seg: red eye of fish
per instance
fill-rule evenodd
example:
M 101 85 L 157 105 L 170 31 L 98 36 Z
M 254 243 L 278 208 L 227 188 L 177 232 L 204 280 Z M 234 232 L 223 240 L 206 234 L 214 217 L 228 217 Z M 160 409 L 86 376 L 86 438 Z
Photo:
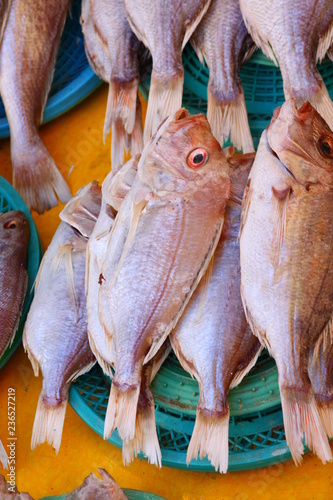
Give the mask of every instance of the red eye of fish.
M 319 140 L 318 142 L 320 151 L 325 157 L 333 159 L 333 138 L 330 136 L 322 136 Z
M 10 220 L 12 221 L 8 221 L 4 226 L 5 229 L 13 229 L 17 227 L 17 223 L 16 220 Z
M 205 149 L 201 148 L 198 148 L 191 152 L 187 159 L 187 163 L 190 168 L 196 169 L 201 167 L 207 162 L 208 158 L 208 153 Z

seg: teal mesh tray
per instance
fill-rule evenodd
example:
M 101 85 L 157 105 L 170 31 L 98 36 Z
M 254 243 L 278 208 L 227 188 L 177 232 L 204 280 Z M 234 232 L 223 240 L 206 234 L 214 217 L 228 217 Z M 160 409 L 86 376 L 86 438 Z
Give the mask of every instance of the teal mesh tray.
M 151 493 L 132 489 L 128 489 L 124 488 L 123 491 L 126 496 L 127 496 L 128 500 L 167 500 L 163 497 L 161 497 Z M 40 500 L 65 500 L 68 494 L 62 494 L 64 495 L 54 496 L 49 496 L 41 498 Z
M 233 389 L 230 394 L 231 415 L 229 429 L 229 471 L 245 470 L 274 464 L 292 458 L 286 443 L 278 390 L 276 370 L 265 354 L 259 363 L 238 388 Z M 215 470 L 208 459 L 193 460 L 187 468 L 186 461 L 186 452 L 193 431 L 195 419 L 195 405 L 198 395 L 198 385 L 184 372 L 171 354 L 160 370 L 152 386 L 155 402 L 155 413 L 158 436 L 161 448 L 163 465 L 177 468 L 208 472 Z M 110 385 L 100 368 L 96 365 L 90 372 L 77 379 L 71 386 L 69 402 L 81 418 L 99 435 L 103 437 L 104 421 L 109 395 Z M 108 440 L 121 449 L 122 443 L 116 430 Z
M 29 210 L 20 196 L 16 191 L 4 178 L 0 177 L 0 213 L 4 213 L 13 210 L 21 210 L 26 216 L 29 223 L 30 233 L 30 237 L 28 245 L 28 263 L 27 267 L 28 273 L 28 285 L 23 310 L 18 328 L 12 345 L 8 347 L 0 359 L 0 369 L 2 368 L 16 350 L 21 340 L 25 321 L 33 296 L 33 287 L 42 255 L 42 248 L 39 235 Z
M 92 71 L 87 60 L 84 48 L 83 36 L 80 23 L 81 4 L 81 0 L 74 0 L 67 18 L 63 32 L 52 85 L 43 117 L 43 123 L 48 122 L 64 113 L 75 106 L 90 94 L 100 85 L 101 81 Z M 9 127 L 2 101 L 0 100 L 0 138 L 9 136 Z
M 250 127 L 255 147 L 257 147 L 262 131 L 269 125 L 274 109 L 284 102 L 283 84 L 280 70 L 265 56 L 260 51 L 256 51 L 250 59 L 243 67 L 240 73 L 241 79 L 243 85 Z M 201 64 L 190 44 L 187 44 L 183 52 L 184 80 L 183 105 L 192 113 L 207 113 L 207 87 L 209 76 L 208 67 Z M 318 68 L 332 99 L 333 96 L 333 65 L 331 61 L 325 60 Z M 141 92 L 146 100 L 148 99 L 150 80 L 148 76 L 140 85 Z

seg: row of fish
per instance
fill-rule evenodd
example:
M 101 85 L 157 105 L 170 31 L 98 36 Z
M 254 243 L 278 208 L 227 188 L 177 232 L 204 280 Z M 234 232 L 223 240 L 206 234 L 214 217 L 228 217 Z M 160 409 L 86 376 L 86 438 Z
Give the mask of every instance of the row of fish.
M 156 431 L 153 398 L 149 385 L 172 346 L 183 368 L 198 380 L 200 394 L 195 425 L 186 460 L 207 456 L 218 471 L 226 472 L 228 465 L 229 388 L 236 386 L 254 365 L 263 347 L 267 347 L 277 363 L 287 442 L 296 464 L 302 461 L 304 435 L 306 444 L 325 462 L 333 459 L 326 435 L 332 436 L 332 397 L 333 341 L 331 316 L 333 311 L 332 230 L 333 134 L 325 122 L 308 102 L 299 111 L 293 99 L 275 111 L 271 124 L 263 134 L 255 161 L 254 154 L 238 155 L 231 149 L 223 151 L 212 133 L 205 115 L 191 116 L 182 108 L 162 123 L 143 151 L 105 179 L 101 191 L 95 182 L 84 188 L 61 212 L 62 222 L 44 258 L 37 282 L 35 296 L 24 330 L 24 344 L 36 373 L 40 366 L 43 376 L 43 387 L 37 409 L 32 438 L 32 446 L 46 440 L 59 450 L 70 380 L 89 368 L 94 361 L 88 345 L 105 373 L 113 377 L 103 436 L 107 439 L 116 427 L 123 442 L 123 459 L 127 464 L 142 450 L 153 464 L 161 465 L 161 454 Z

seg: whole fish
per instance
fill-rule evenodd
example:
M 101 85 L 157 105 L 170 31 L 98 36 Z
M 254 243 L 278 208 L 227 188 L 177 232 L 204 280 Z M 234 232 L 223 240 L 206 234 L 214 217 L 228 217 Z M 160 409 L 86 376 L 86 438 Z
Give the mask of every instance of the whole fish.
M 23 307 L 28 282 L 27 261 L 27 256 L 29 237 L 29 224 L 27 219 L 23 212 L 19 211 L 11 211 L 11 212 L 0 214 L 0 294 L 1 298 L 0 303 L 0 358 L 8 347 L 13 342 L 18 326 Z
M 0 90 L 10 127 L 11 143 L 11 156 L 13 168 L 13 184 L 25 201 L 28 207 L 41 213 L 58 204 L 57 197 L 63 202 L 67 202 L 71 197 L 70 191 L 38 133 L 38 127 L 42 119 L 44 109 L 51 86 L 61 35 L 69 6 L 70 0 L 13 0 L 0 52 Z
M 86 477 L 83 483 L 71 493 L 66 496 L 66 500 L 125 500 L 128 498 L 117 483 L 105 469 L 98 468 L 98 472 L 102 479 L 100 479 L 93 473 Z
M 275 110 L 271 123 L 261 138 L 256 158 L 250 175 L 242 211 L 242 224 L 240 240 L 241 264 L 241 291 L 246 314 L 253 331 L 275 359 L 277 365 L 286 439 L 296 465 L 302 462 L 303 446 L 302 439 L 304 434 L 305 442 L 324 462 L 332 460 L 332 454 L 320 418 L 308 373 L 308 369 L 311 350 L 321 337 L 327 336 L 327 329 L 331 328 L 331 318 L 333 310 L 333 133 L 317 111 L 307 102 L 298 110 L 295 100 L 291 99 Z
M 314 394 L 318 409 L 326 434 L 331 438 L 333 437 L 333 353 L 332 331 L 326 333 L 330 334 L 327 339 L 319 339 L 320 341 L 315 347 L 310 355 L 309 370 L 309 376 L 314 390 Z
M 199 399 L 195 424 L 187 454 L 187 464 L 199 454 L 202 459 L 206 454 L 216 469 L 226 473 L 228 466 L 228 451 L 229 406 L 227 398 L 229 389 L 239 384 L 248 371 L 253 367 L 261 350 L 260 342 L 252 333 L 244 314 L 240 291 L 240 262 L 238 237 L 240 222 L 242 197 L 253 161 L 255 155 L 230 156 L 229 163 L 231 167 L 231 193 L 227 205 L 222 233 L 209 268 L 193 295 L 177 325 L 170 335 L 171 344 L 183 368 L 199 381 Z
M 160 123 L 169 115 L 174 113 L 181 107 L 182 101 L 184 74 L 181 55 L 184 47 L 206 12 L 211 0 L 177 0 L 158 2 L 151 0 L 124 0 L 125 9 L 131 27 L 138 39 L 142 41 L 151 53 L 153 62 L 147 111 L 144 130 L 144 143 L 148 141 L 151 134 L 155 133 Z
M 241 66 L 251 56 L 255 46 L 244 24 L 238 0 L 212 0 L 208 11 L 191 37 L 191 43 L 203 65 L 205 60 L 209 69 L 209 79 L 207 91 L 208 102 L 207 109 L 207 117 L 213 133 L 222 145 L 229 137 L 233 145 L 245 153 L 255 151 L 248 121 L 244 93 L 239 73 Z
M 81 220 L 80 231 L 65 222 L 61 222 L 43 258 L 36 282 L 35 295 L 26 322 L 23 337 L 24 348 L 27 352 L 36 376 L 41 369 L 43 377 L 43 386 L 38 402 L 33 429 L 31 445 L 32 449 L 46 440 L 58 452 L 60 446 L 70 383 L 75 378 L 89 370 L 96 362 L 88 343 L 85 290 L 85 269 L 87 237 L 83 236 L 91 225 L 91 218 L 97 218 L 95 198 L 100 196 L 100 189 L 94 181 L 78 194 L 85 209 L 87 223 Z M 85 196 L 93 200 L 90 216 L 87 210 Z M 69 209 L 63 217 L 71 217 Z
M 109 83 L 109 91 L 104 130 L 104 140 L 108 134 L 112 125 L 111 163 L 114 170 L 124 163 L 124 151 L 130 149 L 133 156 L 141 151 L 143 146 L 141 112 L 141 106 L 138 96 L 138 86 L 140 77 L 139 58 L 143 47 L 132 31 L 127 20 L 122 0 L 83 0 L 82 7 L 81 23 L 84 36 L 85 48 L 88 59 L 93 70 L 104 80 Z
M 306 101 L 310 102 L 326 121 L 331 129 L 333 129 L 333 105 L 323 80 L 316 67 L 316 63 L 323 60 L 327 51 L 330 56 L 329 50 L 333 41 L 333 2 L 329 0 L 296 0 L 292 2 L 288 0 L 239 0 L 240 6 L 246 26 L 257 46 L 274 62 L 279 65 L 282 74 L 285 99 L 295 98 L 298 108 Z
M 99 292 L 99 314 L 109 345 L 114 342 L 116 354 L 116 367 L 105 422 L 105 434 L 109 435 L 115 427 L 125 443 L 134 439 L 137 407 L 142 377 L 142 368 L 157 352 L 177 322 L 208 265 L 222 230 L 224 208 L 230 191 L 229 167 L 219 144 L 212 134 L 205 115 L 188 116 L 188 112 L 182 109 L 167 119 L 144 149 L 139 163 L 137 176 L 119 211 L 114 225 L 102 271 L 103 277 Z

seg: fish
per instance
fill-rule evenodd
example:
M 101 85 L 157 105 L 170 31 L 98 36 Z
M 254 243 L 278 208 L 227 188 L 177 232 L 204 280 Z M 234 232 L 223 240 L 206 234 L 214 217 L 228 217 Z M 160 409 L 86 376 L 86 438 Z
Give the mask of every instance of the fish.
M 33 500 L 33 498 L 27 493 L 19 493 L 16 487 L 11 486 L 11 484 L 6 481 L 5 477 L 1 474 L 0 475 L 0 494 L 1 500 Z
M 99 289 L 105 277 L 101 273 L 111 232 L 113 227 L 116 213 L 120 208 L 124 198 L 129 191 L 136 176 L 138 164 L 141 154 L 137 154 L 128 161 L 116 172 L 112 170 L 104 180 L 102 186 L 102 201 L 100 213 L 93 231 L 89 239 L 87 247 L 86 276 L 86 286 L 88 337 L 92 351 L 104 373 L 112 379 L 116 364 L 115 348 L 114 343 L 108 347 L 103 326 L 100 320 L 97 307 Z M 149 386 L 163 362 L 171 350 L 171 344 L 166 340 L 158 352 L 148 364 L 143 367 L 143 371 L 137 410 L 134 438 L 123 445 L 123 460 L 125 465 L 130 463 L 139 452 L 143 451 L 150 463 L 161 466 L 161 455 L 155 421 L 155 408 L 152 394 Z M 105 440 L 109 437 L 105 432 Z
M 197 379 L 199 386 L 199 398 L 194 429 L 187 451 L 187 464 L 198 455 L 202 458 L 207 455 L 215 469 L 225 473 L 228 467 L 228 447 L 229 407 L 227 398 L 229 389 L 239 384 L 243 378 L 254 365 L 262 349 L 258 339 L 253 335 L 245 317 L 240 292 L 240 261 L 238 235 L 240 223 L 242 196 L 254 158 L 254 154 L 236 155 L 230 150 L 227 156 L 231 170 L 231 191 L 225 212 L 223 230 L 210 265 L 194 293 L 177 325 L 169 336 L 172 347 L 183 368 L 193 377 Z
M 295 99 L 290 99 L 274 112 L 270 125 L 262 134 L 257 153 L 249 178 L 243 202 L 240 235 L 241 277 L 241 291 L 245 312 L 252 330 L 276 361 L 286 439 L 296 466 L 302 463 L 303 447 L 302 439 L 304 434 L 305 443 L 323 462 L 332 461 L 332 453 L 322 424 L 308 372 L 311 351 L 331 327 L 333 306 L 333 133 L 327 124 L 311 104 L 307 102 L 298 109 Z
M 223 147 L 224 142 L 230 138 L 232 144 L 238 149 L 246 153 L 255 151 L 248 121 L 244 92 L 239 73 L 242 65 L 252 54 L 256 47 L 246 29 L 240 9 L 238 0 L 212 0 L 210 7 L 191 37 L 190 41 L 203 65 L 205 61 L 209 69 L 209 80 L 207 90 L 207 117 L 214 135 Z
M 324 82 L 316 67 L 317 61 L 321 62 L 326 54 L 332 58 L 331 48 L 333 40 L 333 3 L 329 0 L 296 0 L 292 2 L 285 0 L 239 0 L 240 6 L 245 24 L 253 40 L 268 58 L 280 67 L 283 83 L 285 99 L 295 98 L 298 108 L 307 101 L 312 104 L 328 124 L 333 130 L 333 105 Z
M 160 123 L 168 116 L 178 111 L 182 103 L 184 73 L 181 54 L 184 47 L 208 9 L 211 0 L 194 0 L 190 2 L 184 2 L 180 0 L 174 0 L 167 2 L 156 2 L 152 0 L 124 0 L 125 11 L 132 30 L 149 50 L 152 56 L 152 69 L 147 110 L 144 129 L 144 145 L 148 142 L 151 135 L 155 133 Z
M 24 213 L 18 210 L 0 214 L 0 294 L 1 298 L 0 305 L 0 357 L 3 355 L 8 346 L 11 346 L 17 330 L 22 312 L 28 284 L 28 280 L 27 261 L 29 237 L 30 233 L 28 220 Z
M 96 360 L 90 348 L 87 333 L 87 323 L 85 289 L 86 248 L 88 239 L 82 232 L 87 232 L 92 218 L 96 218 L 96 197 L 98 197 L 98 183 L 93 182 L 77 193 L 83 208 L 87 212 L 87 199 L 93 199 L 91 218 L 87 217 L 87 225 L 81 217 L 81 231 L 62 220 L 44 256 L 37 276 L 34 297 L 27 318 L 23 334 L 23 346 L 28 355 L 36 376 L 42 371 L 43 383 L 39 398 L 32 432 L 31 449 L 46 441 L 58 452 L 60 447 L 70 384 L 72 380 L 91 369 Z M 69 218 L 75 204 L 73 202 L 69 210 L 61 216 Z M 99 195 L 101 198 L 101 191 L 99 186 Z M 77 207 L 78 212 L 83 210 Z
M 77 488 L 66 496 L 66 500 L 88 500 L 92 499 L 97 500 L 127 500 L 127 497 L 116 481 L 112 477 L 105 469 L 98 468 L 98 472 L 101 478 L 100 479 L 93 473 L 86 477 L 83 483 Z
M 81 23 L 87 57 L 91 66 L 97 75 L 109 84 L 109 91 L 103 136 L 105 140 L 112 126 L 111 164 L 113 169 L 120 167 L 124 162 L 124 151 L 130 149 L 133 156 L 142 151 L 143 145 L 141 106 L 138 96 L 138 88 L 140 77 L 140 60 L 143 55 L 143 45 L 132 32 L 126 17 L 123 2 L 116 0 L 83 0 L 82 5 Z
M 4 32 L 7 24 L 8 17 L 11 7 L 12 0 L 0 0 L 0 49 L 1 47 Z
M 39 135 L 38 128 L 42 120 L 43 114 L 53 77 L 56 59 L 67 12 L 70 4 L 70 0 L 12 0 L 11 7 L 0 51 L 0 90 L 10 128 L 11 156 L 13 171 L 13 185 L 22 197 L 29 209 L 35 210 L 40 214 L 58 204 L 57 196 L 62 203 L 68 202 L 72 193 Z
M 222 230 L 224 209 L 230 190 L 229 167 L 219 143 L 212 134 L 205 115 L 190 116 L 185 109 L 181 109 L 166 120 L 143 150 L 138 166 L 138 171 L 131 188 L 125 198 L 115 220 L 102 270 L 103 278 L 99 291 L 98 306 L 99 316 L 106 333 L 107 344 L 115 346 L 116 366 L 106 415 L 104 433 L 108 437 L 117 426 L 119 435 L 125 444 L 135 438 L 137 408 L 142 378 L 142 369 L 156 354 L 177 322 L 208 265 Z

